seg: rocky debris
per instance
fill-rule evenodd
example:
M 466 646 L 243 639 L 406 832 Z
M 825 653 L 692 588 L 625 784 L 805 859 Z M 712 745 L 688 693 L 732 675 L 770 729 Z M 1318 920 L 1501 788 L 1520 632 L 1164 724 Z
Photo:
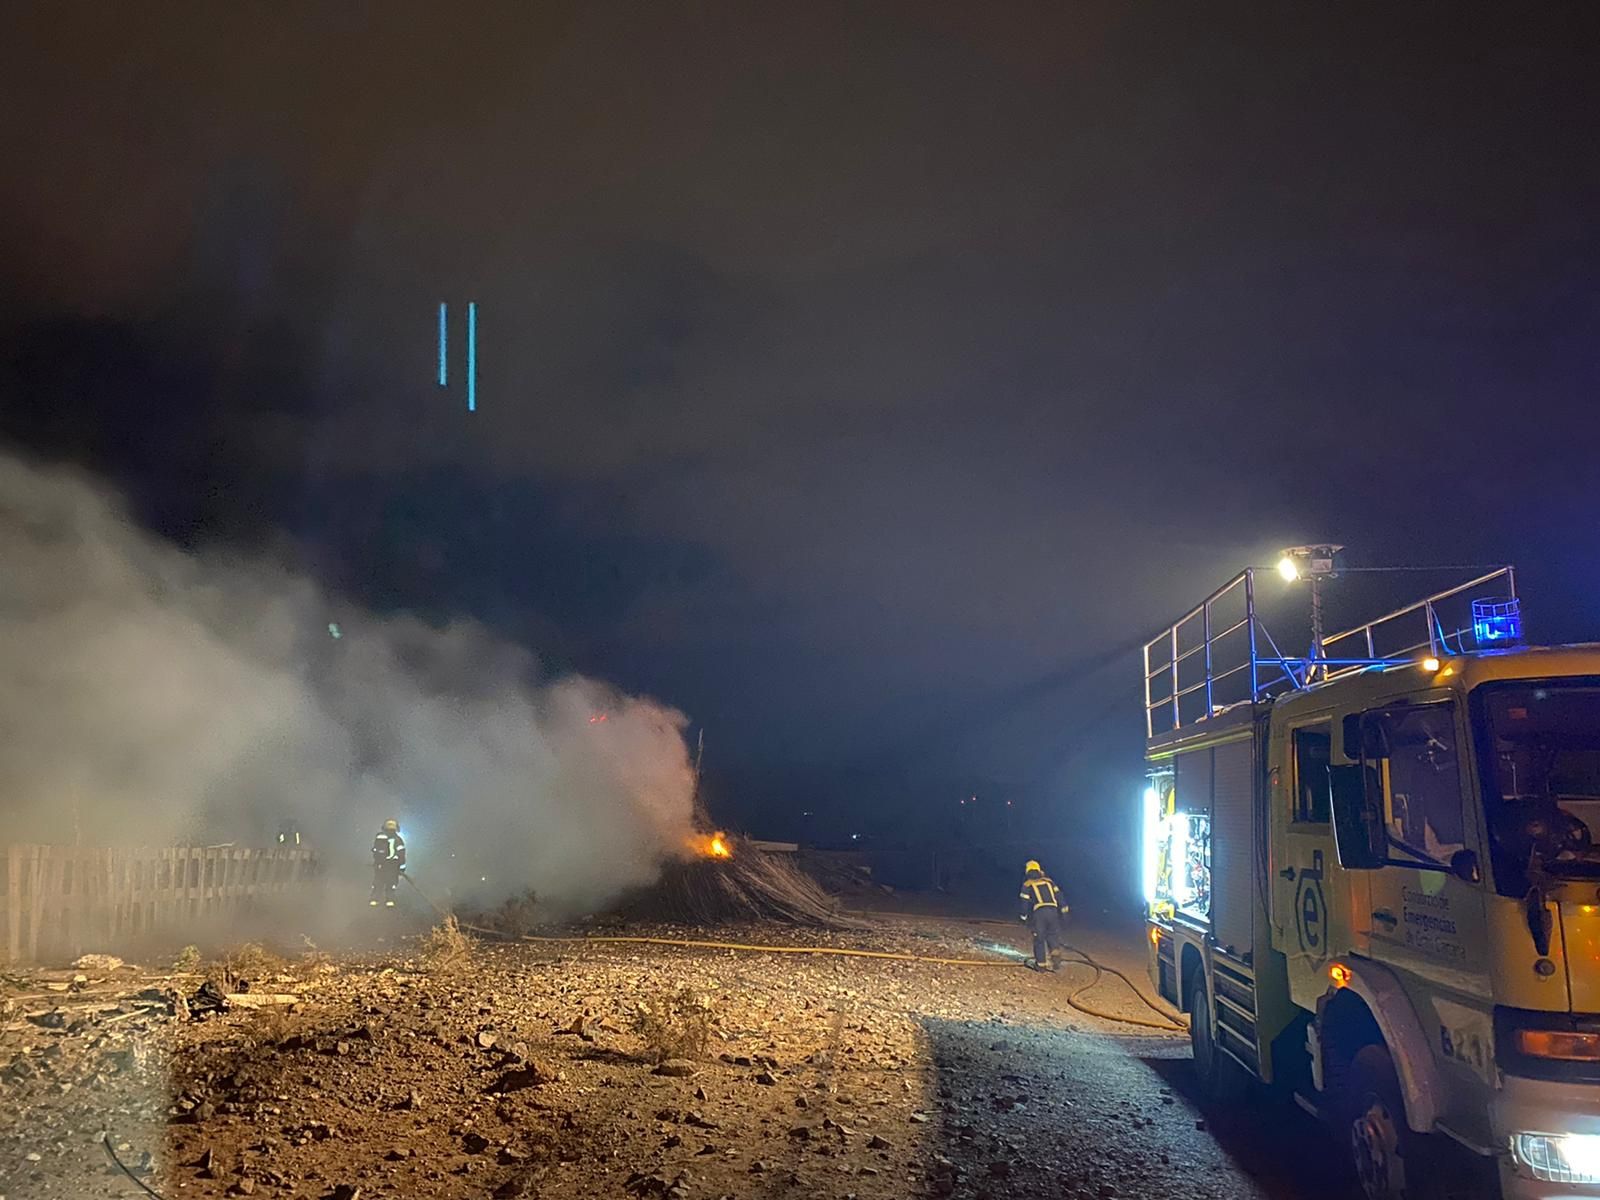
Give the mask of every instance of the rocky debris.
M 191 1019 L 201 1020 L 227 1011 L 229 1006 L 227 996 L 215 981 L 208 979 L 186 1000 L 187 1012 Z
M 298 995 L 286 993 L 234 992 L 223 995 L 229 1008 L 257 1009 L 278 1006 L 292 1006 L 300 1003 L 302 998 Z
M 893 961 L 747 955 L 660 946 L 523 945 L 475 948 L 472 971 L 437 975 L 401 953 L 285 967 L 259 976 L 249 993 L 221 993 L 225 1006 L 195 1024 L 172 1019 L 180 994 L 135 976 L 99 1011 L 78 1011 L 77 999 L 99 1002 L 98 992 L 19 1007 L 0 1051 L 0 1101 L 39 1114 L 42 1128 L 25 1142 L 0 1126 L 0 1164 L 36 1147 L 56 1170 L 55 1147 L 109 1125 L 117 1138 L 157 1149 L 152 1186 L 164 1195 L 213 1200 L 229 1195 L 413 1195 L 458 1200 L 534 1195 L 744 1196 L 758 1190 L 868 1200 L 975 1192 L 999 1200 L 1040 1194 L 1050 1177 L 990 1134 L 992 1120 L 1026 1119 L 1026 1109 L 992 1114 L 991 1096 L 1017 1097 L 1036 1085 L 991 1078 L 958 1119 L 962 1090 L 928 1058 L 929 1022 L 970 1026 L 979 1052 L 1003 1033 L 1012 1070 L 1036 1057 L 1020 1032 L 1031 1021 L 1059 1029 L 1059 1000 L 1044 977 Z M 709 1041 L 703 1059 L 656 1059 L 631 1019 L 643 985 L 649 998 L 686 988 L 703 1001 Z M 757 927 L 715 932 L 720 940 L 851 946 L 966 957 L 971 948 L 883 931 L 841 933 Z M 104 1158 L 61 1182 L 64 1195 L 93 1194 Z M 1073 1185 L 1091 1186 L 1100 1169 L 1075 1163 Z M 293 998 L 247 1009 L 234 996 Z M 50 1028 L 22 1017 L 59 1011 Z
M 505 1071 L 491 1083 L 487 1090 L 491 1094 L 503 1094 L 550 1083 L 553 1077 L 547 1074 L 536 1064 L 531 1064 Z
M 661 1172 L 633 1172 L 623 1183 L 624 1192 L 636 1196 L 661 1196 L 680 1197 L 688 1194 L 688 1185 L 686 1176 L 679 1174 L 670 1181 Z
M 112 972 L 124 967 L 124 960 L 114 956 L 96 953 L 88 953 L 81 956 L 72 963 L 73 967 L 80 971 Z
M 568 1026 L 555 1030 L 557 1036 L 577 1036 L 581 1041 L 590 1042 L 595 1042 L 595 1036 L 586 1029 L 586 1016 L 580 1014 Z

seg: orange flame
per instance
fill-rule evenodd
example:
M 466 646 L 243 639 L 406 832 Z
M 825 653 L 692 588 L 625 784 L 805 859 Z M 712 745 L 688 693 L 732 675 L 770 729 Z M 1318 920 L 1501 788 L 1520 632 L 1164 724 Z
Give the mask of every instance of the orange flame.
M 731 858 L 731 849 L 723 833 L 717 832 L 711 837 L 708 852 L 712 857 L 721 858 Z

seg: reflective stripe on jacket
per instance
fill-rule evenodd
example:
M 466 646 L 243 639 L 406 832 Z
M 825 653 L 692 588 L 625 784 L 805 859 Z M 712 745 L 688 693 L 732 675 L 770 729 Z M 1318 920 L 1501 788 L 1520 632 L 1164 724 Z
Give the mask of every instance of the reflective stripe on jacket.
M 1048 876 L 1041 875 L 1033 877 L 1025 878 L 1019 896 L 1025 911 L 1035 911 L 1046 907 L 1059 909 L 1059 894 L 1055 884 Z

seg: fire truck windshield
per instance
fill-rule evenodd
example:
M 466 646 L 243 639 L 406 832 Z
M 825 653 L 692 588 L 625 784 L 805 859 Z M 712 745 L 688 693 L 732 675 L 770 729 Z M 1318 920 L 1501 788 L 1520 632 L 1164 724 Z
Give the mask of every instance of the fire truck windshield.
M 1514 894 L 1526 887 L 1529 857 L 1535 855 L 1549 875 L 1583 878 L 1600 877 L 1600 855 L 1592 845 L 1592 833 L 1600 832 L 1600 680 L 1572 679 L 1490 684 L 1476 690 L 1474 701 L 1484 794 L 1500 892 Z

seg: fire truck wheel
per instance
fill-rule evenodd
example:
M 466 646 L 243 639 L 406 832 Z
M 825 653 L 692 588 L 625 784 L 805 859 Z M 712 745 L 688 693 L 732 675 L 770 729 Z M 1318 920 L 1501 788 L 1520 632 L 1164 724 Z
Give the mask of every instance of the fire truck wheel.
M 1417 1194 L 1407 1187 L 1407 1164 L 1415 1165 L 1421 1141 L 1408 1129 L 1399 1081 L 1388 1050 L 1380 1045 L 1366 1045 L 1357 1052 L 1347 1072 L 1344 1110 L 1349 1148 L 1355 1170 L 1366 1200 L 1404 1200 Z
M 1205 1096 L 1211 1101 L 1224 1102 L 1237 1099 L 1243 1091 L 1247 1076 L 1237 1062 L 1217 1046 L 1212 1025 L 1209 996 L 1203 979 L 1198 979 L 1191 985 L 1189 1007 L 1190 1021 L 1189 1030 L 1195 1069 Z

